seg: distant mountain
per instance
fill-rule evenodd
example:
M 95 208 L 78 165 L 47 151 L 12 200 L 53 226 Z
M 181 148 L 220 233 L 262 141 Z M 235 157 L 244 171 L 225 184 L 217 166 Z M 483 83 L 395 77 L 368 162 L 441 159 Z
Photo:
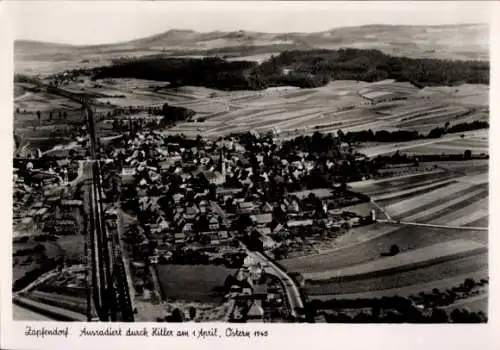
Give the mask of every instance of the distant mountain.
M 80 46 L 29 41 L 15 41 L 15 61 L 69 61 L 74 60 L 116 58 L 122 56 L 139 56 L 158 53 L 175 55 L 184 54 L 202 55 L 207 54 L 242 56 L 266 53 L 277 53 L 284 50 L 316 48 L 335 49 L 345 47 L 368 48 L 377 49 L 392 55 L 402 55 L 412 57 L 425 57 L 449 59 L 476 60 L 487 60 L 489 51 L 489 29 L 487 24 L 467 24 L 461 25 L 421 26 L 371 25 L 355 27 L 343 27 L 315 33 L 269 33 L 242 31 L 226 32 L 217 31 L 205 33 L 175 29 L 148 37 L 115 44 Z

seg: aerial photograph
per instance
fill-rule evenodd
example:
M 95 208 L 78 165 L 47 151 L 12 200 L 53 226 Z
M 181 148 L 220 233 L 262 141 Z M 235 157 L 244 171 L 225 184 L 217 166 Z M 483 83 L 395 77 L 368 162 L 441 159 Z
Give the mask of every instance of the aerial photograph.
M 106 5 L 79 2 L 10 2 L 14 20 L 12 306 L 14 321 L 298 323 L 488 323 L 488 258 L 490 25 L 487 4 L 463 2 L 449 4 L 414 2 L 398 6 L 369 2 L 363 8 L 338 2 L 314 3 L 304 9 L 299 3 L 263 4 L 207 3 L 111 2 Z

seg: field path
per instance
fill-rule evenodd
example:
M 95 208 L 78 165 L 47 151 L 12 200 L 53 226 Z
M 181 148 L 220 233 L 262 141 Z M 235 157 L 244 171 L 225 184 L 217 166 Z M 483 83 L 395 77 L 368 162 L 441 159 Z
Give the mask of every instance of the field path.
M 371 198 L 371 203 L 381 211 L 383 212 L 387 219 L 388 220 L 392 220 L 391 215 L 390 217 L 389 213 L 385 210 L 386 209 L 380 206 L 372 199 Z
M 482 136 L 487 129 L 481 129 L 473 131 L 461 133 L 446 134 L 439 138 L 434 139 L 418 140 L 413 141 L 392 143 L 384 144 L 362 148 L 358 149 L 359 152 L 364 154 L 369 157 L 373 157 L 386 154 L 395 152 L 398 150 L 402 150 L 409 149 L 422 146 L 431 145 L 437 143 L 454 140 L 462 138 L 461 135 L 464 135 L 465 140 L 468 138 Z
M 403 225 L 414 226 L 430 227 L 441 228 L 447 228 L 461 230 L 475 230 L 488 231 L 488 227 L 472 227 L 466 226 L 468 227 L 458 226 L 441 225 L 433 224 L 428 224 L 412 222 L 401 221 L 387 220 L 379 220 L 376 222 L 387 223 L 391 223 Z

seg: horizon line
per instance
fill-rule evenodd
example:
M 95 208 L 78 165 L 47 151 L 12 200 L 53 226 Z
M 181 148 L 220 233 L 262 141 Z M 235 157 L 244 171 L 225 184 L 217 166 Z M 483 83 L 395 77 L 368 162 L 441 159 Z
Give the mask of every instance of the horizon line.
M 358 25 L 349 26 L 331 27 L 327 29 L 319 31 L 287 31 L 283 32 L 259 31 L 239 29 L 231 30 L 217 30 L 201 31 L 184 28 L 172 28 L 153 34 L 124 40 L 105 43 L 91 44 L 75 44 L 64 42 L 47 41 L 24 38 L 14 39 L 14 45 L 21 42 L 28 43 L 34 43 L 44 45 L 52 45 L 76 47 L 92 47 L 125 44 L 157 36 L 171 32 L 190 32 L 202 34 L 217 33 L 234 33 L 241 32 L 263 34 L 314 34 L 337 30 L 339 29 L 358 28 L 379 26 L 380 27 L 431 27 L 448 27 L 471 26 L 489 26 L 489 23 L 481 22 L 470 22 L 472 23 L 422 24 L 415 25 L 411 24 L 389 24 L 377 23 Z

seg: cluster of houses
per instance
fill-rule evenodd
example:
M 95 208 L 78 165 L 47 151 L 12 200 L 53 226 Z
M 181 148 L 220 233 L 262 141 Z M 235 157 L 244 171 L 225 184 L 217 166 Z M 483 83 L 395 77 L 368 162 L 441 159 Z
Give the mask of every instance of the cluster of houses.
M 14 183 L 13 187 L 14 195 L 13 207 L 14 219 L 17 235 L 20 237 L 24 236 L 63 235 L 80 233 L 84 225 L 81 214 L 82 201 L 73 199 L 73 195 L 66 185 L 66 180 L 61 181 L 60 177 L 51 170 L 45 171 L 41 171 L 34 169 L 31 163 L 27 163 L 27 170 L 18 176 L 19 168 L 14 168 Z M 47 179 L 56 179 L 52 185 L 35 182 L 39 175 Z
M 270 252 L 279 247 L 294 244 L 293 232 L 315 224 L 318 216 L 324 219 L 324 229 L 335 228 L 349 222 L 350 227 L 360 224 L 359 216 L 333 213 L 329 201 L 335 188 L 325 190 L 326 196 L 314 195 L 319 204 L 310 205 L 304 197 L 282 189 L 288 187 L 303 191 L 302 182 L 317 169 L 319 162 L 306 152 L 298 152 L 286 159 L 278 156 L 277 146 L 272 140 L 258 139 L 248 148 L 244 147 L 245 142 L 234 137 L 215 141 L 198 139 L 191 140 L 166 136 L 154 131 L 134 133 L 132 138 L 119 140 L 120 144 L 109 151 L 108 158 L 113 159 L 121 173 L 122 207 L 128 199 L 137 216 L 141 238 L 134 250 L 140 253 L 136 258 L 132 257 L 133 264 L 150 265 L 165 263 L 184 264 L 238 264 L 237 252 L 241 247 L 240 240 L 246 236 L 251 241 L 257 242 L 258 249 Z M 241 301 L 242 318 L 262 320 L 262 305 L 277 304 L 281 292 L 260 292 L 257 269 L 246 264 L 239 270 L 229 291 L 228 297 Z M 336 161 L 326 161 L 324 172 L 337 166 Z
M 235 273 L 234 278 L 226 280 L 228 292 L 225 299 L 234 299 L 235 305 L 230 321 L 251 323 L 256 322 L 263 322 L 269 315 L 269 311 L 279 309 L 283 310 L 285 307 L 283 287 L 276 281 L 270 281 L 263 277 L 265 266 L 259 263 L 257 263 L 250 255 L 245 258 L 244 265 Z

